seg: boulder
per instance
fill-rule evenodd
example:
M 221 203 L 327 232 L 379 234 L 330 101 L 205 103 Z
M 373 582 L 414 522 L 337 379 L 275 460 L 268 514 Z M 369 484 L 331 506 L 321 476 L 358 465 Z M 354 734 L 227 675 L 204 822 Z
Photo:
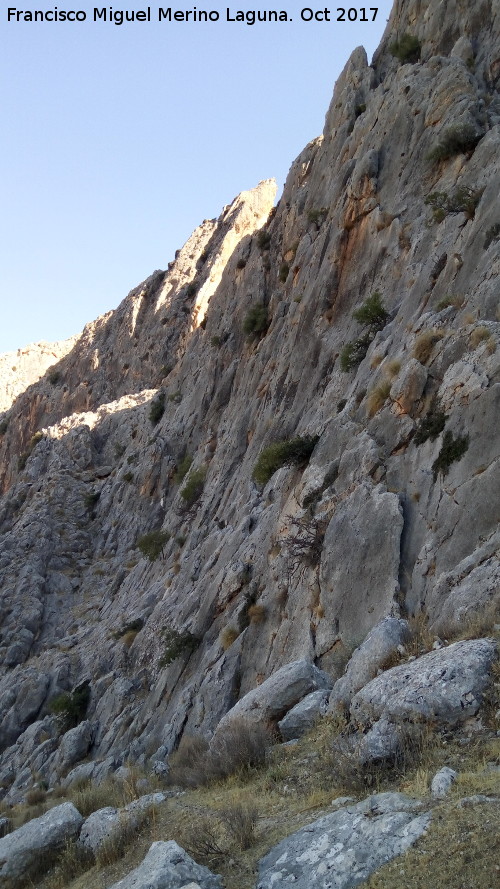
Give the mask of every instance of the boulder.
M 395 618 L 387 617 L 378 623 L 370 632 L 364 641 L 354 652 L 349 661 L 344 675 L 335 684 L 331 694 L 328 709 L 332 711 L 340 707 L 349 705 L 354 694 L 376 676 L 377 672 L 389 658 L 397 652 L 399 646 L 403 645 L 409 637 L 409 629 L 407 621 Z
M 363 881 L 384 864 L 407 850 L 425 832 L 430 820 L 430 813 L 417 813 L 422 804 L 400 793 L 380 793 L 354 805 L 349 805 L 323 817 L 287 837 L 271 850 L 259 863 L 259 880 L 256 889 L 287 889 L 292 883 L 295 889 L 350 889 Z
M 433 777 L 431 784 L 431 794 L 434 799 L 442 799 L 447 795 L 458 774 L 454 770 L 448 767 L 443 767 Z
M 53 808 L 43 815 L 34 819 L 6 836 L 0 839 L 0 884 L 3 889 L 15 889 L 23 880 L 28 879 L 32 871 L 39 868 L 43 859 L 47 856 L 47 866 L 50 862 L 50 856 L 57 853 L 67 842 L 77 836 L 84 819 L 72 803 L 67 802 Z
M 126 825 L 131 827 L 140 822 L 143 815 L 156 806 L 162 803 L 166 796 L 162 793 L 152 793 L 135 800 L 119 810 L 113 807 L 105 807 L 94 812 L 83 823 L 80 834 L 80 842 L 95 854 L 105 841 L 120 827 Z
M 429 720 L 444 725 L 453 726 L 475 715 L 480 705 L 483 693 L 489 684 L 489 672 L 497 650 L 496 642 L 487 639 L 457 642 L 447 647 L 429 653 L 415 660 L 390 669 L 371 681 L 354 696 L 350 709 L 352 717 L 364 726 L 369 726 L 382 717 L 392 722 Z
M 292 708 L 278 724 L 279 730 L 284 740 L 290 740 L 301 736 L 313 727 L 319 718 L 324 715 L 327 709 L 329 694 L 329 690 L 319 690 L 310 694 Z
M 75 727 L 66 732 L 63 737 L 60 744 L 58 754 L 58 764 L 60 767 L 67 768 L 85 757 L 91 745 L 93 738 L 93 726 L 88 720 L 84 720 Z
M 186 889 L 193 882 L 203 889 L 222 889 L 223 885 L 220 877 L 213 874 L 206 867 L 199 865 L 174 841 L 158 841 L 153 843 L 143 862 L 123 879 L 109 887 L 109 889 Z
M 225 715 L 218 725 L 216 730 L 217 734 L 236 719 L 243 719 L 248 722 L 255 723 L 280 720 L 289 710 L 311 692 L 321 689 L 329 689 L 333 686 L 330 677 L 310 662 L 305 660 L 299 660 L 283 666 L 259 686 L 248 693 Z

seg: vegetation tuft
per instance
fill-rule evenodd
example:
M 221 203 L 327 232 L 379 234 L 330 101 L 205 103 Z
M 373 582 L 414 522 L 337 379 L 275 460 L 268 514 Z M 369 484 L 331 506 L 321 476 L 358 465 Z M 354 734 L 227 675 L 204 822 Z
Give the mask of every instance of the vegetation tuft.
M 74 727 L 85 718 L 90 698 L 90 686 L 88 681 L 82 683 L 71 692 L 64 692 L 53 698 L 49 705 L 50 711 L 58 716 L 61 721 L 65 731 Z
M 162 656 L 160 660 L 160 666 L 167 666 L 182 655 L 188 654 L 189 656 L 199 646 L 200 640 L 197 636 L 186 630 L 181 632 L 171 626 L 167 626 L 162 629 L 161 634 L 164 647 Z
M 353 341 L 346 343 L 340 351 L 340 367 L 343 372 L 348 372 L 358 366 L 366 356 L 369 347 L 376 333 L 384 327 L 389 319 L 389 315 L 382 303 L 380 292 L 376 291 L 364 302 L 360 308 L 353 312 L 353 318 L 367 328 L 362 336 Z
M 151 561 L 155 561 L 160 555 L 164 547 L 170 538 L 170 534 L 166 531 L 156 530 L 140 536 L 137 540 L 136 545 L 143 555 Z
M 185 484 L 181 490 L 180 494 L 187 508 L 192 508 L 202 495 L 206 476 L 206 470 L 203 466 L 190 472 L 188 476 Z
M 438 163 L 446 160 L 461 153 L 472 152 L 480 140 L 481 135 L 472 124 L 466 123 L 451 125 L 442 133 L 438 143 L 435 146 L 428 154 L 428 160 Z
M 452 463 L 460 460 L 469 448 L 469 436 L 457 436 L 455 439 L 449 430 L 444 433 L 442 446 L 437 458 L 432 465 L 432 467 L 435 481 L 439 473 L 446 476 Z
M 449 195 L 445 192 L 434 192 L 428 195 L 424 203 L 432 208 L 433 222 L 439 223 L 449 214 L 465 213 L 469 221 L 474 218 L 476 209 L 483 193 L 483 189 L 473 189 L 466 186 L 462 186 Z
M 243 331 L 248 337 L 257 339 L 264 335 L 268 328 L 270 322 L 268 316 L 267 306 L 261 302 L 250 308 L 245 317 L 243 323 Z
M 193 458 L 188 454 L 187 454 L 178 462 L 174 476 L 174 480 L 175 484 L 179 484 L 183 481 L 187 474 L 193 462 Z
M 306 436 L 273 443 L 262 450 L 252 472 L 252 478 L 259 484 L 266 484 L 277 470 L 286 465 L 303 465 L 307 463 L 319 439 L 319 436 Z
M 389 46 L 389 50 L 392 55 L 399 60 L 401 64 L 410 63 L 415 63 L 419 61 L 421 52 L 421 46 L 420 42 L 416 36 L 404 33 L 400 39 L 395 41 Z
M 418 446 L 424 443 L 428 440 L 434 441 L 440 435 L 443 430 L 448 417 L 438 406 L 435 400 L 434 400 L 427 414 L 419 421 L 414 438 L 414 443 Z
M 149 415 L 149 419 L 153 426 L 158 424 L 164 413 L 165 409 L 165 393 L 161 392 L 153 399 L 151 405 Z

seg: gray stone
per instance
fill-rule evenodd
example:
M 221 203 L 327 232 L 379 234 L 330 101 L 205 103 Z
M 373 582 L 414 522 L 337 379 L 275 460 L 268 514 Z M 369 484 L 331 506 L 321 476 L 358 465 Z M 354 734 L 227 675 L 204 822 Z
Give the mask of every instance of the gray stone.
M 409 640 L 409 630 L 407 621 L 400 619 L 388 617 L 379 622 L 370 632 L 364 641 L 353 653 L 348 663 L 344 676 L 337 680 L 330 695 L 329 710 L 333 711 L 339 707 L 348 706 L 354 694 L 376 676 L 377 672 L 388 659 L 396 653 L 399 647 Z
M 430 820 L 430 813 L 417 814 L 420 804 L 401 794 L 377 794 L 357 804 L 326 815 L 283 840 L 260 861 L 257 889 L 288 889 L 291 883 L 297 889 L 349 889 L 361 883 L 385 863 L 406 851 L 425 832 Z
M 109 889 L 183 889 L 191 882 L 197 883 L 201 889 L 222 889 L 223 885 L 220 877 L 213 874 L 206 867 L 199 865 L 174 841 L 163 842 L 158 841 L 153 843 L 143 862 L 123 879 L 109 887 Z
M 431 784 L 431 793 L 433 798 L 438 799 L 443 799 L 449 792 L 455 780 L 457 775 L 456 771 L 448 767 L 443 767 L 433 777 Z
M 111 807 L 105 807 L 94 812 L 87 818 L 82 826 L 80 834 L 80 842 L 94 853 L 98 850 L 103 843 L 119 828 L 123 825 L 132 826 L 140 821 L 143 815 L 165 801 L 165 795 L 161 793 L 152 793 L 139 798 L 119 809 Z
M 405 364 L 393 384 L 390 391 L 390 397 L 402 413 L 409 413 L 414 409 L 423 392 L 427 379 L 428 371 L 420 362 L 415 359 L 409 359 Z
M 88 720 L 84 720 L 72 729 L 65 733 L 61 741 L 58 753 L 60 767 L 67 768 L 85 757 L 91 745 L 94 733 L 92 724 Z
M 53 808 L 43 815 L 34 819 L 6 836 L 0 839 L 0 879 L 2 887 L 13 889 L 24 879 L 28 878 L 31 870 L 40 863 L 41 857 L 48 853 L 52 854 L 62 848 L 67 841 L 76 837 L 83 822 L 83 818 L 72 803 L 68 802 Z
M 313 727 L 319 718 L 326 713 L 329 696 L 329 690 L 321 690 L 311 693 L 304 698 L 290 710 L 282 720 L 278 722 L 278 727 L 284 740 L 290 740 L 301 736 Z
M 299 660 L 284 666 L 266 680 L 259 686 L 248 693 L 226 714 L 217 727 L 217 734 L 233 721 L 241 718 L 251 723 L 271 721 L 277 721 L 296 704 L 311 692 L 321 689 L 330 689 L 332 685 L 330 677 L 307 660 Z
M 445 648 L 431 652 L 412 662 L 392 668 L 371 681 L 354 696 L 351 705 L 351 717 L 367 727 L 382 717 L 390 721 L 420 720 L 424 719 L 452 726 L 464 721 L 476 713 L 489 682 L 489 671 L 496 654 L 497 647 L 494 641 L 486 639 L 456 642 Z

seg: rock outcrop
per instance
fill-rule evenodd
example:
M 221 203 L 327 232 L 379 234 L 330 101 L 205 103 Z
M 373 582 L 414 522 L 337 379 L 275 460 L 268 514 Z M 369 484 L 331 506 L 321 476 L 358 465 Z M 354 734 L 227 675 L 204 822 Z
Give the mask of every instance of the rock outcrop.
M 5 889 L 14 889 L 30 878 L 34 871 L 38 870 L 45 859 L 48 868 L 51 855 L 53 859 L 68 841 L 77 838 L 83 819 L 72 803 L 67 802 L 51 809 L 45 814 L 32 820 L 12 833 L 0 838 L 0 885 Z
M 332 685 L 341 675 L 349 655 L 381 621 L 424 615 L 442 636 L 499 605 L 498 517 L 500 325 L 497 282 L 500 269 L 500 22 L 497 2 L 484 0 L 458 5 L 396 0 L 382 43 L 370 64 L 362 47 L 354 51 L 337 82 L 322 133 L 294 161 L 277 208 L 273 181 L 240 195 L 217 219 L 203 222 L 165 271 L 155 272 L 127 296 L 117 309 L 89 324 L 47 375 L 27 386 L 0 418 L 0 784 L 7 803 L 22 799 L 35 778 L 51 785 L 65 779 L 68 768 L 102 777 L 129 761 L 151 765 L 175 749 L 184 733 L 212 736 L 222 719 L 290 663 L 305 661 L 327 674 Z M 346 699 L 363 720 L 374 700 L 365 672 L 360 680 L 349 673 Z M 263 482 L 253 476 L 258 459 L 276 441 L 287 443 Z M 389 48 L 407 32 L 416 38 L 420 53 L 398 60 Z M 491 661 L 489 643 L 482 643 L 481 670 Z M 298 698 L 272 713 L 279 720 Z M 390 700 L 409 701 L 392 687 Z M 67 737 L 84 719 L 88 725 Z

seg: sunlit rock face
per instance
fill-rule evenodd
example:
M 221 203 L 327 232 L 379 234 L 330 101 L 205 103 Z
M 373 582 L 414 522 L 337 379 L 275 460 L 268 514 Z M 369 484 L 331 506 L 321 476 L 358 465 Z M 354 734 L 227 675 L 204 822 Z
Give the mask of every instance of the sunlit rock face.
M 240 196 L 215 220 L 203 222 L 165 271 L 156 271 L 112 312 L 89 324 L 49 377 L 30 383 L 2 417 L 0 448 L 0 605 L 2 616 L 0 699 L 0 783 L 11 800 L 31 782 L 31 770 L 53 781 L 61 732 L 48 707 L 53 698 L 89 682 L 90 696 L 84 715 L 93 728 L 89 758 L 107 775 L 128 759 L 141 762 L 171 750 L 184 732 L 210 734 L 234 704 L 284 665 L 304 659 L 337 679 L 349 654 L 385 616 L 398 619 L 423 611 L 435 627 L 462 622 L 498 598 L 498 449 L 499 382 L 500 162 L 500 13 L 495 2 L 430 4 L 397 1 L 373 64 L 356 48 L 336 84 L 323 135 L 309 144 L 294 162 L 276 210 L 271 180 Z M 251 475 L 261 451 L 275 441 L 318 437 L 310 458 L 283 464 L 260 486 Z M 419 38 L 420 60 L 400 62 L 388 49 L 406 33 Z M 360 311 L 375 294 L 384 312 L 369 323 Z M 150 549 L 140 538 L 161 531 L 157 553 Z

